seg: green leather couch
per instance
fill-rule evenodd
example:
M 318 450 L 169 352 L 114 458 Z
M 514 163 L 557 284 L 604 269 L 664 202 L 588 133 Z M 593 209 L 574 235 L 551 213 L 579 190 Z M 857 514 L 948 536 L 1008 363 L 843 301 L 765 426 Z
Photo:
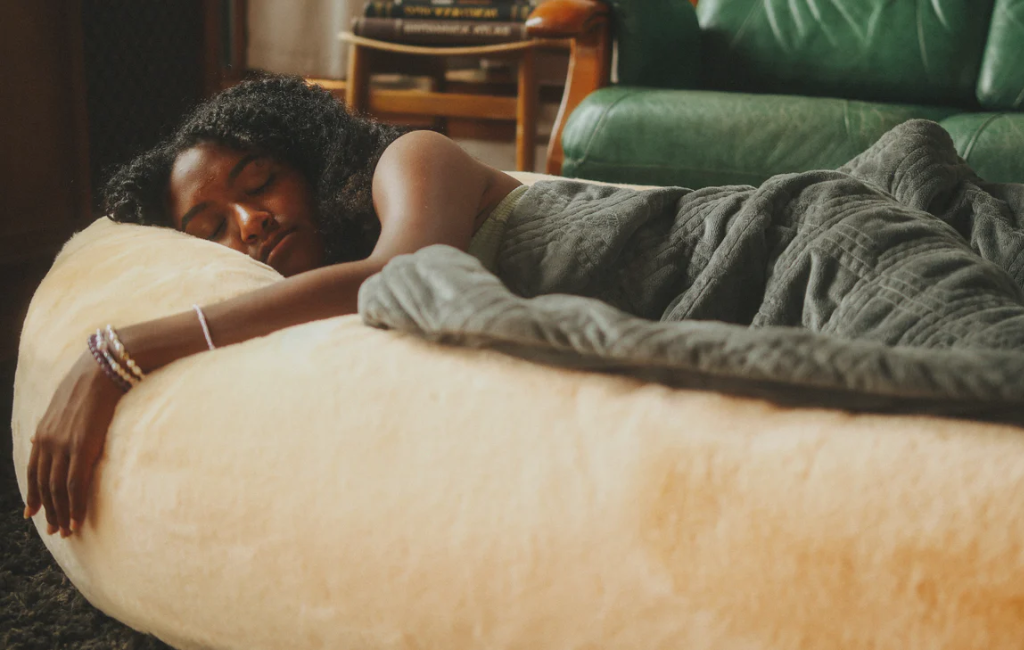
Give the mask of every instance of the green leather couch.
M 874 142 L 884 131 L 910 118 L 938 120 L 952 135 L 960 153 L 982 177 L 995 182 L 1024 182 L 1024 0 L 701 0 L 695 10 L 688 0 L 611 0 L 611 22 L 618 47 L 618 83 L 588 94 L 569 116 L 562 136 L 564 176 L 621 182 L 698 187 L 731 184 L 756 184 L 777 173 L 838 167 Z

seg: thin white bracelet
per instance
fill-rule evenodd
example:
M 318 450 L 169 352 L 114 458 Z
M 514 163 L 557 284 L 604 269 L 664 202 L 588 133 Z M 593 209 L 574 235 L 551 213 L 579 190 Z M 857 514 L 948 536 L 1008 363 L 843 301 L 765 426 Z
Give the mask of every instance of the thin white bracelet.
M 193 304 L 193 308 L 196 312 L 205 338 L 209 348 L 209 350 L 214 350 L 215 348 L 205 317 L 201 309 L 197 304 Z

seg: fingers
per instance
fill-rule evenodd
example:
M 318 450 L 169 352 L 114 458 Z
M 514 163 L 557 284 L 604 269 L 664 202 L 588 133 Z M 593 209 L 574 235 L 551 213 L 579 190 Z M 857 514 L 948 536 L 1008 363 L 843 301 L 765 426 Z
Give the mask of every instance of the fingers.
M 60 449 L 51 453 L 40 444 L 33 444 L 28 467 L 28 495 L 24 516 L 29 519 L 43 508 L 48 523 L 47 534 L 60 533 L 62 537 L 67 537 L 81 528 L 86 516 L 87 497 L 95 469 L 95 461 L 87 450 L 80 450 L 71 457 Z
M 48 524 L 47 529 L 47 533 L 51 535 L 57 532 L 59 528 L 56 512 L 51 494 L 50 479 L 50 471 L 52 463 L 52 457 L 46 449 L 41 449 L 39 455 L 37 483 L 42 505 Z
M 61 537 L 66 537 L 71 534 L 68 498 L 68 470 L 69 460 L 67 454 L 58 452 L 53 457 L 50 472 L 50 492 Z
M 36 444 L 33 436 L 33 444 L 28 465 L 27 478 L 28 493 L 27 496 L 27 504 L 24 513 L 26 519 L 35 515 L 41 506 L 41 500 L 37 482 L 40 445 Z
M 85 519 L 88 491 L 91 484 L 94 467 L 94 463 L 85 453 L 76 453 L 71 460 L 68 476 L 67 485 L 69 497 L 70 523 L 71 531 L 76 532 L 80 529 Z
M 24 515 L 28 519 L 43 508 L 48 522 L 47 533 L 52 535 L 58 531 L 62 537 L 67 537 L 80 528 L 85 516 L 86 495 L 92 472 L 92 464 L 84 459 L 85 454 L 77 454 L 74 461 L 61 451 L 53 453 L 44 450 L 40 444 L 33 444 L 28 469 L 28 498 Z

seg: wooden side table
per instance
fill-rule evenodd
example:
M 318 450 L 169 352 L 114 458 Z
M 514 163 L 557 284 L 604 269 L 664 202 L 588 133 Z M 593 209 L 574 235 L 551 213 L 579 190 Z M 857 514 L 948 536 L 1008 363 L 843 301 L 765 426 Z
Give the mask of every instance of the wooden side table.
M 421 115 L 514 121 L 516 125 L 516 169 L 522 171 L 533 171 L 537 133 L 538 87 L 534 54 L 541 49 L 571 49 L 571 40 L 559 38 L 534 38 L 522 41 L 482 46 L 437 47 L 408 45 L 369 39 L 346 32 L 340 36 L 350 47 L 346 88 L 346 102 L 352 113 L 400 113 Z M 518 92 L 516 97 L 414 90 L 387 93 L 379 96 L 370 92 L 370 78 L 375 57 L 385 53 L 429 57 L 485 57 L 491 59 L 511 59 L 517 64 Z

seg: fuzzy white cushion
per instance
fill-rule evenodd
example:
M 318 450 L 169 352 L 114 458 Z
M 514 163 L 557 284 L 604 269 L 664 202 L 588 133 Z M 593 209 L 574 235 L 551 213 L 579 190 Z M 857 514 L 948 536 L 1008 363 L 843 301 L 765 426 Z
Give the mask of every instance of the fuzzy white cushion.
M 181 648 L 296 649 L 715 649 L 1019 649 L 1024 638 L 1024 433 L 1014 428 L 920 417 L 853 416 L 839 412 L 783 409 L 762 402 L 544 367 L 489 352 L 451 349 L 363 326 L 355 316 L 307 324 L 177 362 L 154 374 L 120 402 L 102 459 L 84 532 L 67 540 L 45 536 L 46 544 L 74 583 L 100 610 Z M 83 349 L 86 335 L 99 324 L 125 324 L 181 311 L 280 280 L 272 270 L 227 249 L 172 232 L 98 221 L 68 243 L 33 300 L 21 344 L 14 408 L 14 460 L 23 494 L 29 439 L 59 381 Z

